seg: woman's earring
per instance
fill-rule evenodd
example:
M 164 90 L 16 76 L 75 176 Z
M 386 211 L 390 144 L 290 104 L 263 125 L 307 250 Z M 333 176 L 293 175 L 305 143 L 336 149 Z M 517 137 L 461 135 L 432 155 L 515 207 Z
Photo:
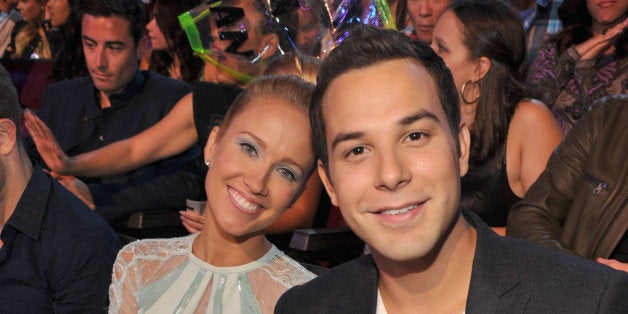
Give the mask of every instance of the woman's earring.
M 463 84 L 461 91 L 461 96 L 463 101 L 467 104 L 472 104 L 476 102 L 477 102 L 480 97 L 481 92 L 480 90 L 480 86 L 478 82 L 473 82 L 470 80 L 469 80 Z M 468 101 L 465 95 L 465 91 L 468 83 L 474 84 L 476 85 L 478 90 L 478 94 L 477 95 L 473 101 Z
M 205 164 L 207 168 L 209 168 L 211 164 L 211 161 L 209 159 L 205 159 L 204 161 L 204 165 Z

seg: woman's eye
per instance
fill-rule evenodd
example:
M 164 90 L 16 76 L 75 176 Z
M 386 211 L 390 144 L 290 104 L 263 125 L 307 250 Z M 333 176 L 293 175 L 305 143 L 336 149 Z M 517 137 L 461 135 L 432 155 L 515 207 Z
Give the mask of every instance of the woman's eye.
M 282 177 L 286 178 L 287 179 L 292 182 L 296 181 L 296 175 L 290 170 L 286 168 L 279 168 L 278 171 Z
M 243 152 L 252 157 L 257 157 L 257 152 L 256 148 L 252 145 L 247 143 L 240 143 L 240 147 Z

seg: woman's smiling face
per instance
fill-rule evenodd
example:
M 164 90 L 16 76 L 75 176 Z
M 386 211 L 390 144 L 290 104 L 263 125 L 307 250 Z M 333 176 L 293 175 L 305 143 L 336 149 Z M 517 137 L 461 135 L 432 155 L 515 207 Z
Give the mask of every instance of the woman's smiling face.
M 308 117 L 304 111 L 281 99 L 266 97 L 259 97 L 251 100 L 238 112 L 224 129 L 214 130 L 210 136 L 204 156 L 212 162 L 206 178 L 206 190 L 208 197 L 208 203 L 206 217 L 211 226 L 227 237 L 242 237 L 263 234 L 266 228 L 280 216 L 293 202 L 302 190 L 314 165 L 314 158 Z

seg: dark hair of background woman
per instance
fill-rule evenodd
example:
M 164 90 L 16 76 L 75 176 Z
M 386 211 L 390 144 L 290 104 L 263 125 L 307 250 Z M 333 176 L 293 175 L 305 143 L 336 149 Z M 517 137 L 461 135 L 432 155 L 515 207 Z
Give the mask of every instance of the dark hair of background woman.
M 53 57 L 55 61 L 52 67 L 52 76 L 51 80 L 54 82 L 83 76 L 88 74 L 86 67 L 82 48 L 81 31 L 81 23 L 79 15 L 79 8 L 84 0 L 67 0 L 70 6 L 71 11 L 66 24 L 60 26 L 56 35 L 58 36 L 54 41 L 58 47 L 53 49 L 54 53 Z
M 168 51 L 153 51 L 150 58 L 150 69 L 165 76 L 170 76 L 169 71 L 174 60 L 174 56 L 179 57 L 181 78 L 185 83 L 191 83 L 200 78 L 200 71 L 203 67 L 203 60 L 194 55 L 185 33 L 178 22 L 178 15 L 192 9 L 200 3 L 198 0 L 156 0 L 153 5 L 158 13 L 157 23 L 167 42 L 168 46 Z
M 450 8 L 463 25 L 463 41 L 469 51 L 471 58 L 478 58 L 484 56 L 491 60 L 491 68 L 479 82 L 481 91 L 477 104 L 475 120 L 471 128 L 470 167 L 479 167 L 488 158 L 495 155 L 501 144 L 506 140 L 509 124 L 516 108 L 519 103 L 530 95 L 523 82 L 527 73 L 527 62 L 525 36 L 523 28 L 517 14 L 509 7 L 501 1 L 496 0 L 486 1 L 475 1 L 460 0 L 452 2 Z

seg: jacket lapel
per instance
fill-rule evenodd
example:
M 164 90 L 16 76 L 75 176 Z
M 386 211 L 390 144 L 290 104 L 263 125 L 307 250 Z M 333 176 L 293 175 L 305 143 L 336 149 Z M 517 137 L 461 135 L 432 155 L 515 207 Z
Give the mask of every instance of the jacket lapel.
M 473 213 L 465 212 L 465 216 L 470 223 L 476 227 L 477 233 L 477 243 L 473 266 L 470 286 L 466 309 L 466 313 L 524 313 L 530 295 L 521 286 L 524 274 L 518 270 L 518 263 L 508 254 L 509 248 L 504 239 L 496 234 Z

